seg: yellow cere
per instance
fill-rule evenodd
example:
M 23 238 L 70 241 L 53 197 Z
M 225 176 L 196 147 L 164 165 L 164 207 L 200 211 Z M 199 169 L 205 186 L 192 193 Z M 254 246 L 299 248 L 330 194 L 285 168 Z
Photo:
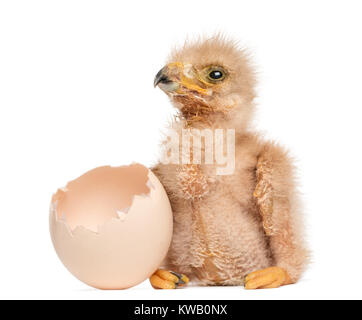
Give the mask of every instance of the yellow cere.
M 185 72 L 186 67 L 184 63 L 180 62 L 173 62 L 167 65 L 169 69 L 173 69 L 175 68 L 180 71 L 180 84 L 190 90 L 195 91 L 203 95 L 210 95 L 211 91 L 210 89 L 206 89 L 202 88 L 194 82 L 192 77 L 191 79 L 189 76 L 189 72 Z M 205 84 L 209 85 L 211 84 L 208 84 L 204 81 L 197 75 L 196 76 L 197 80 Z

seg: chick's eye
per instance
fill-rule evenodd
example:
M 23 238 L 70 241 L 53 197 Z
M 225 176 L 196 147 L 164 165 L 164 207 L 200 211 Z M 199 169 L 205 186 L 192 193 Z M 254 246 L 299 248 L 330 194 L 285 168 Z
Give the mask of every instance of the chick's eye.
M 223 75 L 221 71 L 211 71 L 209 74 L 210 78 L 215 79 L 215 80 L 219 79 L 223 77 Z
M 208 74 L 208 78 L 212 81 L 220 81 L 224 79 L 225 75 L 223 71 L 221 70 L 210 70 Z

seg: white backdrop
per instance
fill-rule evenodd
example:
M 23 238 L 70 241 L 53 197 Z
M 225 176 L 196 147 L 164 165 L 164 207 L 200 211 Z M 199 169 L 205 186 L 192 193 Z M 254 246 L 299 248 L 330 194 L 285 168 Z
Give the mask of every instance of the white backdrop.
M 145 299 L 226 298 L 233 299 L 294 298 L 362 298 L 360 273 L 362 268 L 361 245 L 361 176 L 359 165 L 362 160 L 360 147 L 362 99 L 361 95 L 362 49 L 360 32 L 362 26 L 360 1 L 276 1 L 137 1 L 26 1 L 0 1 L 0 200 L 0 298 L 54 298 Z M 63 266 L 53 250 L 48 229 L 48 207 L 52 193 L 59 187 L 88 170 L 101 165 L 120 165 L 136 161 L 149 166 L 156 160 L 160 133 L 174 112 L 164 94 L 152 86 L 154 74 L 161 68 L 170 49 L 186 38 L 221 31 L 238 40 L 252 52 L 259 78 L 257 128 L 288 146 L 299 161 L 301 188 L 305 199 L 309 242 L 313 253 L 313 263 L 301 282 L 295 285 L 272 290 L 246 291 L 240 287 L 218 288 L 193 288 L 170 291 L 154 291 L 147 282 L 126 291 L 101 291 L 90 288 L 75 279 Z

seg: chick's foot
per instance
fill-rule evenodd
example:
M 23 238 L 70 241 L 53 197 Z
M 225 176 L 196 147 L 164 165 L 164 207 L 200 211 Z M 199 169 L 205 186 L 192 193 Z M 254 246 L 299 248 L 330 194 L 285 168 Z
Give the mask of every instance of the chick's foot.
M 187 284 L 189 281 L 188 277 L 186 275 L 162 269 L 158 269 L 149 279 L 152 286 L 156 289 L 174 289 L 180 286 Z
M 253 272 L 247 275 L 245 279 L 245 289 L 262 289 L 275 288 L 292 283 L 290 278 L 287 272 L 283 269 L 279 267 L 270 267 L 265 269 L 264 269 Z

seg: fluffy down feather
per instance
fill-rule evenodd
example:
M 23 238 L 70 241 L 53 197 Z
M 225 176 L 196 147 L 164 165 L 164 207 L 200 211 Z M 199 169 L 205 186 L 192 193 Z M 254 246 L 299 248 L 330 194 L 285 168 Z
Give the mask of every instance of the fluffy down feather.
M 168 80 L 177 83 L 178 92 L 168 86 L 160 86 L 169 96 L 172 103 L 179 111 L 179 115 L 171 125 L 171 129 L 180 131 L 185 128 L 235 129 L 236 135 L 235 157 L 236 165 L 234 174 L 221 176 L 215 174 L 215 165 L 206 165 L 158 164 L 152 169 L 163 184 L 170 198 L 174 215 L 174 229 L 173 240 L 164 267 L 173 271 L 187 274 L 193 283 L 207 285 L 242 285 L 246 276 L 253 272 L 275 266 L 284 272 L 273 272 L 278 269 L 268 269 L 261 274 L 254 273 L 250 277 L 250 288 L 274 287 L 295 282 L 299 279 L 308 261 L 308 253 L 304 244 L 299 202 L 295 184 L 294 169 L 287 152 L 277 144 L 265 141 L 256 133 L 251 131 L 249 126 L 254 108 L 255 87 L 255 77 L 245 52 L 237 47 L 236 43 L 217 36 L 209 39 L 188 43 L 171 54 L 168 63 L 177 66 L 191 66 L 195 77 L 184 86 L 177 74 L 180 70 L 166 69 Z M 199 76 L 208 66 L 221 66 L 227 73 L 227 78 L 219 83 L 205 83 Z M 281 274 L 283 278 L 277 282 L 274 275 Z M 270 276 L 267 281 L 266 272 Z

